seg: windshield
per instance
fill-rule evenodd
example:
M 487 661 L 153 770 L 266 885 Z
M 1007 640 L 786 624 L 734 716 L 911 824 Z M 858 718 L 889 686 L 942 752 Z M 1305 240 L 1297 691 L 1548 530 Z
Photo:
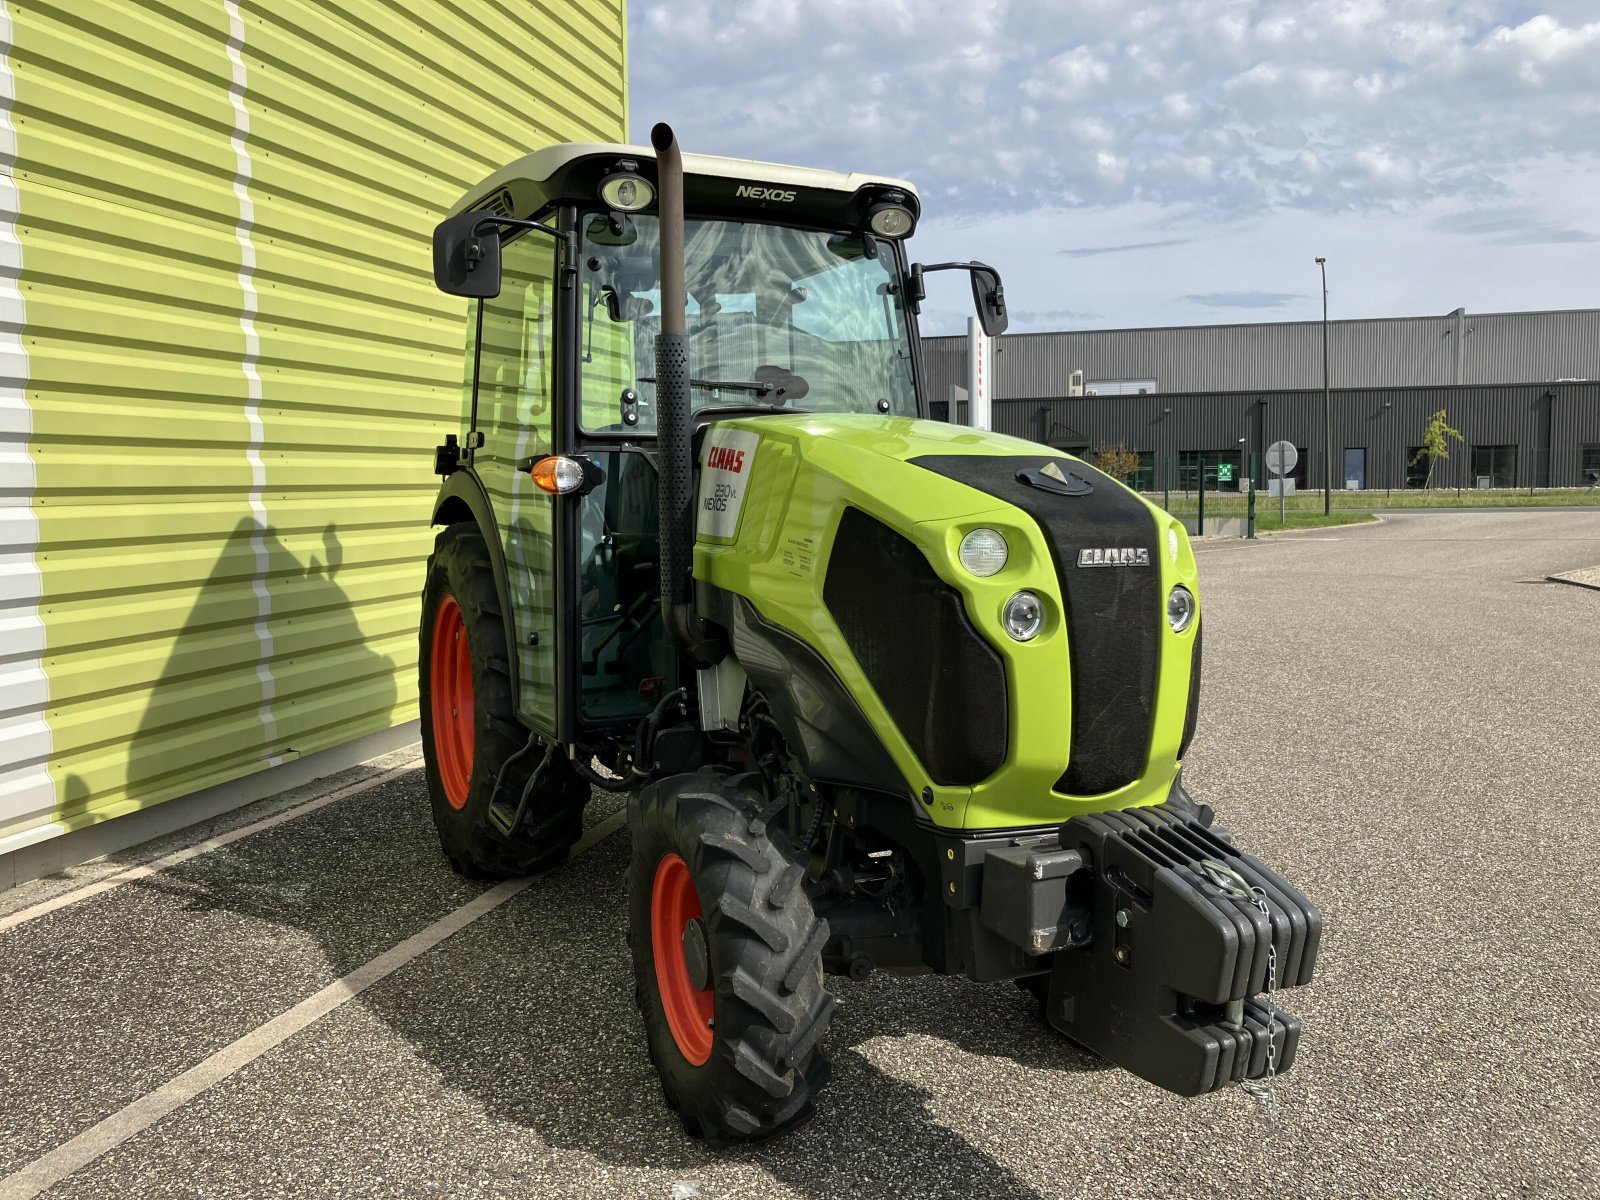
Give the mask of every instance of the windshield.
M 688 332 L 694 409 L 723 405 L 772 405 L 799 410 L 917 415 L 899 267 L 891 244 L 859 233 L 833 233 L 727 220 L 687 220 L 685 249 Z M 655 434 L 654 339 L 659 331 L 658 228 L 656 217 L 594 214 L 583 217 L 580 326 L 583 428 L 589 433 Z M 631 407 L 623 394 L 630 389 L 638 399 Z

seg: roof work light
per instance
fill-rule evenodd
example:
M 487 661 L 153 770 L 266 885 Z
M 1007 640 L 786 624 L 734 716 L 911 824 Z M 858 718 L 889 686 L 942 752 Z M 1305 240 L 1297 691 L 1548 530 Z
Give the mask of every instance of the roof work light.
M 903 192 L 889 191 L 882 194 L 881 198 L 868 208 L 868 225 L 876 235 L 891 239 L 900 239 L 910 234 L 915 222 L 914 216 L 905 203 L 906 198 Z
M 602 178 L 599 187 L 600 198 L 614 211 L 630 212 L 638 211 L 648 206 L 654 198 L 654 190 L 647 180 L 637 174 L 637 164 L 628 159 L 617 163 L 616 170 Z

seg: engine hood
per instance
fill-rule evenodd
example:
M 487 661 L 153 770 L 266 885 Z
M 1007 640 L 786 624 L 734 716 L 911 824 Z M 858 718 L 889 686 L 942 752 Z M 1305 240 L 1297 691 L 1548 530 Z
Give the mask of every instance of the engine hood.
M 937 422 L 870 415 L 800 413 L 733 418 L 711 424 L 701 440 L 695 578 L 747 600 L 762 619 L 812 647 L 846 685 L 903 775 L 904 787 L 939 825 L 992 828 L 1050 824 L 1074 812 L 1160 802 L 1167 797 L 1181 754 L 1196 636 L 1167 629 L 1164 598 L 1175 584 L 1194 589 L 1194 561 L 1179 521 L 1073 456 L 1022 439 Z M 975 577 L 958 559 L 961 540 L 980 526 L 1006 538 L 1009 560 L 993 577 Z M 1044 631 L 1023 644 L 1006 635 L 1001 617 L 1008 600 L 1024 589 L 1041 598 L 1047 615 Z

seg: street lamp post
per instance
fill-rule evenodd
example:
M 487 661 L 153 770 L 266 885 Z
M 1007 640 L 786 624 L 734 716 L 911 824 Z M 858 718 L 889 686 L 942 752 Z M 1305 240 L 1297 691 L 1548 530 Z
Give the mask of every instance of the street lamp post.
M 1324 514 L 1331 515 L 1331 488 L 1333 476 L 1331 421 L 1331 395 L 1329 379 L 1329 346 L 1328 301 L 1326 278 L 1326 258 L 1318 255 L 1315 260 L 1321 271 L 1323 312 L 1322 326 L 1323 342 L 1323 402 L 1325 466 Z

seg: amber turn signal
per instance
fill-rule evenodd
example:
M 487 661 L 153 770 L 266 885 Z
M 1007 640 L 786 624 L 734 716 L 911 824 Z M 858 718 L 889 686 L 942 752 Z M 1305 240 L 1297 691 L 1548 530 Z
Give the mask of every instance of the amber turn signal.
M 576 491 L 583 486 L 585 479 L 584 467 L 577 460 L 564 456 L 548 456 L 535 461 L 529 471 L 536 488 L 553 495 L 564 494 Z

